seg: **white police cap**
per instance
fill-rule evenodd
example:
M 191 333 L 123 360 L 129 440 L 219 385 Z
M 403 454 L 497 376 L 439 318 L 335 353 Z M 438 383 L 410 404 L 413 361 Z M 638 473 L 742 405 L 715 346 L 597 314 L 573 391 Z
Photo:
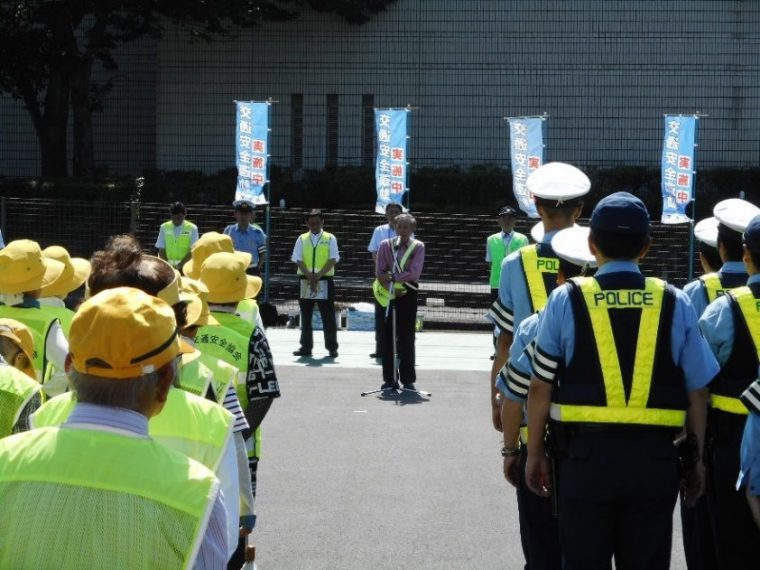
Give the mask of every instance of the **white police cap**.
M 533 226 L 530 231 L 531 238 L 537 243 L 539 243 L 543 240 L 545 233 L 543 222 L 539 222 Z M 574 223 L 573 228 L 581 227 Z
M 713 215 L 717 218 L 720 223 L 737 232 L 743 233 L 751 220 L 760 213 L 760 208 L 745 200 L 735 198 L 731 198 L 720 202 L 716 204 L 713 210 Z
M 559 231 L 552 239 L 552 248 L 557 256 L 566 261 L 574 265 L 581 267 L 587 266 L 596 267 L 596 259 L 589 249 L 588 240 L 590 231 L 588 227 L 582 227 L 576 226 Z
M 559 203 L 583 196 L 589 192 L 591 184 L 589 178 L 580 170 L 568 164 L 559 162 L 551 162 L 543 165 L 530 174 L 526 181 L 527 188 L 532 195 L 539 198 L 555 201 Z
M 718 227 L 719 222 L 716 217 L 709 217 L 698 222 L 694 228 L 694 235 L 697 240 L 706 244 L 714 248 L 717 248 Z

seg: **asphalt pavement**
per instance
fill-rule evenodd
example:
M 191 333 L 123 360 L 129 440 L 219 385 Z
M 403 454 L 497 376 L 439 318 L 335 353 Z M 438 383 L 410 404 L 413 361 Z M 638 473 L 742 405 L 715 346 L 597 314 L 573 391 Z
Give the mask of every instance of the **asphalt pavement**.
M 500 436 L 491 426 L 487 382 L 491 351 L 489 334 L 425 332 L 418 335 L 418 388 L 432 393 L 430 399 L 409 395 L 360 397 L 360 393 L 381 384 L 380 366 L 367 355 L 373 350 L 372 333 L 339 332 L 340 356 L 333 361 L 315 347 L 315 359 L 296 358 L 289 354 L 298 347 L 298 330 L 270 329 L 267 333 L 272 345 L 282 392 L 264 422 L 257 505 L 258 521 L 255 537 L 258 570 L 321 569 L 522 569 L 522 557 L 514 491 L 501 475 Z M 685 568 L 681 547 L 680 524 L 675 520 L 673 569 Z M 321 333 L 315 332 L 315 340 L 321 343 Z

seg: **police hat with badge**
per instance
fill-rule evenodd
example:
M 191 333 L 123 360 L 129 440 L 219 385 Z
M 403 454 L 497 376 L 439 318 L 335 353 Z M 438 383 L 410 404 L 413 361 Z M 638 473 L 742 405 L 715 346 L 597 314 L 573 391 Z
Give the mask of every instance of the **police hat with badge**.
M 526 187 L 533 197 L 536 205 L 553 209 L 572 209 L 583 204 L 582 198 L 589 192 L 591 185 L 589 178 L 579 169 L 571 165 L 560 162 L 551 162 L 543 165 L 531 173 L 526 180 Z

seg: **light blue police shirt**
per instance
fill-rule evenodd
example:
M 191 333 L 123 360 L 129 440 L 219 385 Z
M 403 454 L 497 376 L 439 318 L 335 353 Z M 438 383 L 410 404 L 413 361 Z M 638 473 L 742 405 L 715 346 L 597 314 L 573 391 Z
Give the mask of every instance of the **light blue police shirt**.
M 721 296 L 707 306 L 699 321 L 699 326 L 708 343 L 721 366 L 725 364 L 730 357 L 734 341 L 734 326 L 733 313 L 727 297 Z M 760 283 L 760 274 L 756 274 L 749 277 L 746 285 Z
M 531 314 L 531 301 L 522 265 L 519 250 L 507 256 L 502 262 L 499 286 L 499 297 L 494 303 L 487 316 L 492 322 L 506 332 L 512 334 L 517 326 Z M 553 237 L 558 231 L 552 231 L 545 234 L 541 243 L 550 244 Z
M 575 334 L 574 317 L 568 284 L 554 290 L 551 294 L 539 323 L 535 351 L 531 364 L 532 374 L 542 380 L 553 383 L 560 363 L 569 364 L 574 353 Z M 706 386 L 719 371 L 719 366 L 708 345 L 700 332 L 695 313 L 687 296 L 681 290 L 674 290 L 676 295 L 671 331 L 671 344 L 673 360 L 684 373 L 688 390 L 698 390 Z M 609 261 L 600 267 L 596 273 L 596 277 L 619 272 L 634 272 L 640 274 L 638 265 L 629 261 Z
M 698 317 L 702 315 L 707 307 L 708 303 L 703 281 L 699 278 L 685 285 L 683 289 L 684 293 L 689 297 Z M 746 268 L 743 262 L 729 261 L 722 265 L 722 266 L 716 273 L 721 276 L 725 273 L 746 273 Z
M 228 235 L 232 238 L 234 250 L 246 252 L 252 254 L 252 265 L 258 265 L 261 254 L 262 256 L 266 250 L 266 241 L 267 237 L 261 227 L 255 224 L 248 225 L 245 230 L 241 230 L 237 223 L 226 226 L 223 231 L 224 235 Z
M 531 377 L 530 361 L 533 353 L 533 342 L 538 331 L 540 316 L 542 312 L 537 312 L 524 319 L 516 329 L 510 350 L 509 359 L 498 375 L 496 385 L 504 396 L 514 401 L 524 403 L 526 399 Z

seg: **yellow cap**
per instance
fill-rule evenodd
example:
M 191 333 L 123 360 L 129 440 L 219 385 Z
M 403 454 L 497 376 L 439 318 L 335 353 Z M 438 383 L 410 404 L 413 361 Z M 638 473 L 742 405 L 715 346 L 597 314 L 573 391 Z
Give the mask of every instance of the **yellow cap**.
M 200 279 L 209 289 L 208 302 L 213 303 L 228 303 L 237 302 L 243 299 L 255 297 L 261 289 L 262 281 L 259 277 L 246 275 L 247 265 L 234 254 L 228 253 L 215 253 L 205 260 L 201 268 Z
M 195 309 L 194 305 L 188 305 L 187 326 L 220 325 L 219 321 L 211 314 L 208 305 L 208 298 L 209 290 L 203 282 L 184 277 L 180 281 L 180 294 L 195 299 L 200 307 L 200 311 L 193 310 L 191 315 L 191 306 Z
M 0 337 L 4 337 L 12 341 L 25 355 L 29 363 L 23 372 L 33 379 L 37 379 L 33 362 L 34 360 L 35 349 L 34 340 L 31 332 L 27 326 L 20 322 L 13 319 L 4 318 L 0 318 Z
M 227 235 L 216 232 L 209 232 L 202 235 L 194 245 L 191 250 L 191 259 L 183 267 L 183 272 L 186 276 L 196 279 L 200 278 L 201 267 L 206 259 L 213 254 L 222 252 L 233 253 L 243 262 L 246 268 L 250 265 L 252 258 L 250 253 L 235 251 L 231 237 Z
M 180 344 L 173 308 L 162 300 L 130 287 L 119 287 L 105 290 L 92 297 L 81 305 L 71 323 L 69 347 L 74 369 L 82 373 L 104 378 L 117 379 L 129 379 L 139 377 L 157 370 L 189 349 Z
M 42 288 L 41 297 L 64 297 L 84 284 L 90 273 L 91 269 L 91 265 L 88 260 L 81 258 L 72 258 L 67 250 L 61 246 L 56 245 L 45 248 L 42 252 L 43 257 L 61 262 L 64 266 L 64 270 L 60 277 L 51 284 Z
M 30 240 L 16 240 L 11 242 L 0 251 L 0 294 L 17 294 L 36 291 L 48 286 L 55 282 L 64 271 L 64 266 L 61 262 L 43 257 L 39 244 Z

